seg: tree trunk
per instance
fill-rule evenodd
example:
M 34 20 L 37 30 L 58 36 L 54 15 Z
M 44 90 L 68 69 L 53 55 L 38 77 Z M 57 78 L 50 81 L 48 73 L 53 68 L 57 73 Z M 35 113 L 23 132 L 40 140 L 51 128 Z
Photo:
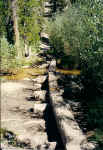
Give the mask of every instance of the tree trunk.
M 29 56 L 31 56 L 32 55 L 31 46 L 29 46 Z
M 70 0 L 66 0 L 67 4 L 67 5 L 65 9 L 65 10 L 71 7 L 72 5 Z
M 13 23 L 15 38 L 15 45 L 17 49 L 17 53 L 20 58 L 22 56 L 22 52 L 20 50 L 20 43 L 19 36 L 18 23 L 17 9 L 17 0 L 12 0 L 12 7 L 13 19 Z
M 27 44 L 25 42 L 25 57 L 28 57 L 29 56 L 29 52 Z
M 32 52 L 31 51 L 31 46 L 28 46 L 25 42 L 25 57 L 27 57 L 31 56 Z

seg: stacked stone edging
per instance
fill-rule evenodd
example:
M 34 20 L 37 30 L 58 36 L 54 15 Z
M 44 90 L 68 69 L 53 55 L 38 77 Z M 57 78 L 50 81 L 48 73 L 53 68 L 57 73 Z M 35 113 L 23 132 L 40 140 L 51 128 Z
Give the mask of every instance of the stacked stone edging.
M 56 119 L 58 128 L 60 132 L 62 140 L 66 150 L 89 150 L 92 148 L 83 148 L 83 144 L 87 143 L 86 137 L 83 133 L 79 127 L 79 126 L 75 120 L 71 109 L 70 105 L 65 103 L 62 96 L 61 97 L 61 92 L 58 91 L 59 87 L 58 89 L 57 77 L 55 76 L 56 62 L 57 61 L 53 60 L 50 65 L 49 70 L 48 76 L 49 84 L 50 99 L 50 103 L 52 107 L 54 115 Z

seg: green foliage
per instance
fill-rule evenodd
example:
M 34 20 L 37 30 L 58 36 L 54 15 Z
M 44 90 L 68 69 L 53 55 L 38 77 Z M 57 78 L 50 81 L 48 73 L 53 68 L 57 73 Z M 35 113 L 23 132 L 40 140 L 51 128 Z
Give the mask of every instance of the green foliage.
M 51 28 L 49 29 L 50 39 L 51 45 L 52 45 L 54 49 L 54 53 L 56 57 L 61 57 L 67 55 L 68 55 L 70 59 L 72 58 L 74 59 L 75 63 L 78 63 L 79 52 L 80 46 L 81 48 L 81 43 L 83 32 L 81 18 L 76 9 L 74 8 L 69 8 L 69 10 L 68 10 L 61 15 L 57 15 L 54 22 L 52 23 L 51 24 Z M 70 57 L 71 55 L 71 58 Z
M 52 0 L 50 1 L 53 5 L 52 9 L 54 10 L 52 10 L 54 13 L 58 11 L 62 12 L 68 4 L 70 1 L 71 0 Z
M 8 71 L 8 69 L 13 68 L 16 66 L 16 58 L 15 60 L 16 56 L 16 49 L 14 45 L 13 47 L 13 45 L 8 43 L 7 39 L 4 37 L 0 39 L 1 46 L 0 49 L 0 55 L 1 67 L 1 71 L 5 71 L 4 72 Z
M 6 26 L 4 25 L 6 25 L 6 21 L 7 17 L 6 18 L 8 11 L 7 5 L 8 7 L 8 5 L 6 1 L 5 0 L 5 4 L 3 0 L 1 0 L 0 3 L 0 36 L 2 36 L 5 32 L 6 28 L 5 30 Z
M 87 50 L 97 50 L 102 47 L 103 47 L 103 25 L 103 14 L 102 7 L 103 5 L 98 4 L 94 4 L 92 8 L 88 8 L 87 6 L 80 6 L 79 8 L 73 7 L 68 10 L 61 15 L 57 15 L 54 22 L 52 23 L 52 27 L 50 30 L 50 36 L 51 42 L 54 47 L 56 51 L 56 52 L 61 51 L 65 51 L 65 43 L 63 42 L 66 42 L 67 48 L 69 54 L 69 50 L 75 52 L 76 54 L 79 49 L 79 53 L 80 53 L 84 52 L 85 48 Z M 53 32 L 54 31 L 56 32 Z
M 0 38 L 4 36 L 5 34 L 5 36 L 10 43 L 13 43 L 14 41 L 13 37 L 14 38 L 13 24 L 12 17 L 11 4 L 11 0 L 1 0 L 0 3 Z
M 96 95 L 96 93 L 101 94 L 103 94 L 103 66 L 102 68 L 103 64 L 103 51 L 101 50 L 102 51 L 90 52 L 92 51 L 88 52 L 88 51 L 81 55 L 81 63 L 82 75 L 85 76 L 85 80 L 83 82 L 84 84 L 88 90 L 87 89 L 88 93 L 88 96 L 92 95 L 94 92 L 94 90 Z
M 6 73 L 4 72 L 9 73 L 12 69 L 16 70 L 14 69 L 19 69 L 23 66 L 31 66 L 36 63 L 42 60 L 37 56 L 34 56 L 36 55 L 30 57 L 29 59 L 23 58 L 21 58 L 17 57 L 17 53 L 16 49 L 14 45 L 10 44 L 9 43 L 5 37 L 1 38 L 0 41 L 1 45 L 0 50 L 0 60 L 1 66 L 0 70 L 1 68 L 1 73 Z M 33 44 L 35 45 L 32 45 L 31 49 L 34 54 L 38 53 L 39 51 L 38 47 L 36 46 L 38 45 Z M 24 47 L 24 43 L 22 39 L 20 45 L 20 49 L 23 53 Z
M 25 42 L 29 45 L 33 45 L 31 44 L 36 43 L 39 41 L 39 33 L 41 30 L 42 21 L 43 21 L 41 14 L 42 12 L 42 6 L 43 0 L 38 1 L 34 0 L 25 1 L 19 0 L 18 1 L 18 7 L 19 23 L 19 28 L 21 36 Z
M 97 141 L 95 142 L 99 144 L 99 145 L 96 150 L 101 150 L 102 150 L 103 146 L 103 118 L 102 120 L 103 116 L 103 97 L 102 97 L 98 96 L 100 97 L 95 97 L 93 100 L 89 101 L 88 100 L 87 107 L 88 105 L 87 118 L 88 126 L 89 130 L 91 130 L 95 133 L 87 139 L 90 141 Z M 101 149 L 100 148 L 101 146 Z
M 68 63 L 69 64 L 74 63 L 77 68 L 78 64 L 82 71 L 82 75 L 85 76 L 85 83 L 94 87 L 95 87 L 96 91 L 103 91 L 103 58 L 103 9 L 103 5 L 102 1 L 88 1 L 84 0 L 86 1 L 81 1 L 77 3 L 60 15 L 56 15 L 55 20 L 52 24 L 51 22 L 51 27 L 49 30 L 50 38 L 51 46 L 52 44 L 54 50 L 54 54 L 56 57 L 60 57 L 65 60 L 62 64 L 64 65 L 71 66 L 66 64 Z M 67 55 L 66 57 L 64 56 Z

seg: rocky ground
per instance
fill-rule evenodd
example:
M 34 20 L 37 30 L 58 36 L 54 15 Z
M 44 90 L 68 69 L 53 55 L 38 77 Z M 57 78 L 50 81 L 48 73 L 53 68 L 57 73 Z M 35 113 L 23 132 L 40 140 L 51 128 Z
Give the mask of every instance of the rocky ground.
M 5 139 L 7 140 L 6 144 L 4 139 L 3 138 L 2 146 L 2 150 L 9 148 L 10 145 L 8 144 L 12 138 L 12 135 L 9 134 L 13 133 L 15 135 L 18 143 L 24 143 L 24 147 L 29 148 L 35 149 L 36 148 L 42 149 L 48 146 L 49 150 L 51 146 L 52 148 L 52 150 L 55 148 L 56 144 L 55 142 L 51 143 L 48 142 L 48 137 L 46 132 L 45 131 L 45 121 L 43 118 L 43 113 L 46 108 L 47 104 L 45 101 L 45 97 L 46 91 L 42 90 L 44 91 L 41 90 L 42 83 L 45 82 L 46 78 L 46 76 L 37 77 L 37 80 L 31 81 L 10 81 L 2 82 L 1 85 L 1 128 L 5 129 L 8 131 Z

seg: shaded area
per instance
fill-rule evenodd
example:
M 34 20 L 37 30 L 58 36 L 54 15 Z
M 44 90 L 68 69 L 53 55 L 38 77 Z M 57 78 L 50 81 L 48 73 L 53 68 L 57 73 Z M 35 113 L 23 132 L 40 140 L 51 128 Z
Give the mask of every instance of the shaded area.
M 48 136 L 48 141 L 51 142 L 56 142 L 57 144 L 55 150 L 65 150 L 61 137 L 59 131 L 57 127 L 57 124 L 54 116 L 53 109 L 50 104 L 50 96 L 48 84 L 48 78 L 43 85 L 42 87 L 44 91 L 46 88 L 47 92 L 46 97 L 46 101 L 48 104 L 46 109 L 44 113 L 44 119 L 46 123 L 45 122 L 46 127 L 46 131 Z
M 97 144 L 95 149 L 98 150 L 102 150 L 103 148 L 103 97 L 100 97 L 100 94 L 97 98 L 95 92 L 94 90 L 94 92 L 89 88 L 85 87 L 83 83 L 81 81 L 81 76 L 76 76 L 64 75 L 59 73 L 59 75 L 58 84 L 60 89 L 63 89 L 64 92 L 62 94 L 65 102 L 69 104 L 71 106 L 75 119 L 79 126 L 82 130 L 86 136 L 88 140 L 89 141 L 91 142 L 92 141 Z M 90 90 L 88 96 L 88 90 Z
M 48 45 L 49 43 L 50 45 L 49 41 L 50 40 L 46 37 L 41 37 L 41 41 L 46 44 Z

